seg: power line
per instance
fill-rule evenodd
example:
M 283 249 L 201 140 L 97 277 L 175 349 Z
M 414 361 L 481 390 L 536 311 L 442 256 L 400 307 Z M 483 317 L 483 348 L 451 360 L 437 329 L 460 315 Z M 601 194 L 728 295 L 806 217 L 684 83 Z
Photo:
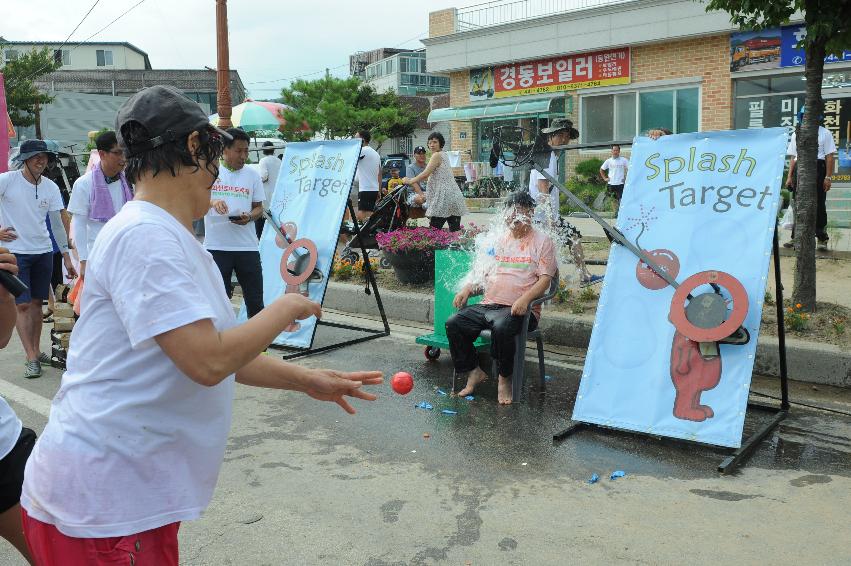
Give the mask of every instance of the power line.
M 246 83 L 246 85 L 261 84 L 265 84 L 288 81 L 292 81 L 301 78 L 316 75 L 325 72 L 325 68 L 317 71 L 286 78 L 260 81 L 254 81 Z M 425 33 L 421 33 L 390 48 L 391 50 L 402 46 L 412 41 L 423 38 L 426 34 Z M 343 64 L 329 69 L 331 70 L 335 70 L 348 66 L 348 64 Z M 264 89 L 255 89 L 258 90 L 266 90 Z
M 83 17 L 65 39 L 59 46 L 55 51 L 60 51 L 60 58 L 61 56 L 61 48 L 67 44 L 67 43 L 80 26 L 81 26 L 91 13 L 95 7 L 99 4 L 100 0 L 96 0 Z M 33 73 L 30 77 L 38 75 L 38 74 L 49 66 L 44 66 Z M 29 78 L 28 76 L 27 79 L 22 80 L 28 80 Z

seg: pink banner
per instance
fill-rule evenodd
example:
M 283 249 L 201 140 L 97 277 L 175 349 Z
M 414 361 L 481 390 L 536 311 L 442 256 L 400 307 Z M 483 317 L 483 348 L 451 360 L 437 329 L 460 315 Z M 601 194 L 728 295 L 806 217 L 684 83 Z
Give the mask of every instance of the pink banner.
M 0 72 L 0 121 L 2 121 L 2 125 L 0 125 L 0 173 L 8 171 L 9 143 L 10 145 L 8 126 L 10 124 L 8 116 L 5 92 L 4 79 L 3 74 Z

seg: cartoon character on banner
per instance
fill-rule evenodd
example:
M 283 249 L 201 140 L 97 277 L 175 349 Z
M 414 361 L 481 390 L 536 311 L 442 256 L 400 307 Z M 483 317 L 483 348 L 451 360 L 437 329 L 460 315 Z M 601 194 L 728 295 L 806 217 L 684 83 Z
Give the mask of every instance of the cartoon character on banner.
M 323 275 L 317 267 L 318 255 L 316 244 L 308 238 L 297 238 L 298 229 L 296 224 L 292 222 L 286 222 L 279 228 L 273 221 L 272 224 L 277 232 L 275 239 L 276 245 L 284 250 L 280 262 L 280 274 L 286 284 L 285 293 L 298 293 L 306 297 L 310 298 L 310 283 L 319 282 L 323 280 Z M 295 320 L 283 332 L 297 332 L 300 328 L 300 324 Z
M 721 271 L 709 270 L 692 275 L 676 288 L 668 317 L 675 329 L 671 350 L 670 375 L 676 392 L 673 408 L 673 416 L 680 419 L 701 422 L 714 416 L 713 408 L 700 402 L 701 394 L 716 387 L 721 382 L 722 364 L 719 343 L 741 345 L 749 342 L 749 334 L 741 326 L 748 312 L 748 297 L 743 285 L 731 275 Z M 668 249 L 654 249 L 645 252 L 674 280 L 679 275 L 680 261 L 676 253 Z M 636 278 L 643 287 L 650 290 L 661 290 L 668 286 L 668 282 L 658 274 L 643 260 L 639 258 L 636 268 Z M 628 218 L 632 223 L 625 230 L 642 227 L 635 241 L 636 246 L 640 248 L 640 238 L 656 218 L 654 207 L 647 211 L 641 206 L 640 218 Z M 703 285 L 711 285 L 714 291 L 693 297 L 691 292 Z M 726 298 L 721 292 L 722 287 L 727 293 Z M 732 303 L 732 312 L 727 313 Z

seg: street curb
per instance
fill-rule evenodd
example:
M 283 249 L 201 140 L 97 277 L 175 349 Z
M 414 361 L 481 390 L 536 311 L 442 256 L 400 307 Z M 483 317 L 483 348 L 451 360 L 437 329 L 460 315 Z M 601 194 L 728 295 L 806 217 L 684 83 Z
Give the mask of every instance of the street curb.
M 851 352 L 845 352 L 832 345 L 819 344 L 788 338 L 786 342 L 788 377 L 797 381 L 851 388 Z M 578 316 L 562 313 L 549 312 L 542 318 L 541 327 L 546 344 L 580 348 L 588 348 L 594 319 L 586 316 Z M 421 293 L 379 290 L 386 315 L 390 320 L 433 324 L 433 297 Z M 323 307 L 349 313 L 377 315 L 378 311 L 375 301 L 364 293 L 364 286 L 331 281 L 328 286 Z M 779 360 L 778 339 L 773 336 L 759 336 L 754 372 L 759 374 L 779 378 Z

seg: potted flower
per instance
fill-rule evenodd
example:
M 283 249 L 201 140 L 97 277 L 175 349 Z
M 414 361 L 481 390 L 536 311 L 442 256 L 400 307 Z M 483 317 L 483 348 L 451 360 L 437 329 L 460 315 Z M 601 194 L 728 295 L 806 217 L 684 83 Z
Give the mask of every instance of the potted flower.
M 403 283 L 425 283 L 433 280 L 434 274 L 434 250 L 445 249 L 459 240 L 460 233 L 427 227 L 419 227 L 413 228 L 403 227 L 389 232 L 376 234 L 376 239 L 380 248 L 392 267 L 399 281 Z

